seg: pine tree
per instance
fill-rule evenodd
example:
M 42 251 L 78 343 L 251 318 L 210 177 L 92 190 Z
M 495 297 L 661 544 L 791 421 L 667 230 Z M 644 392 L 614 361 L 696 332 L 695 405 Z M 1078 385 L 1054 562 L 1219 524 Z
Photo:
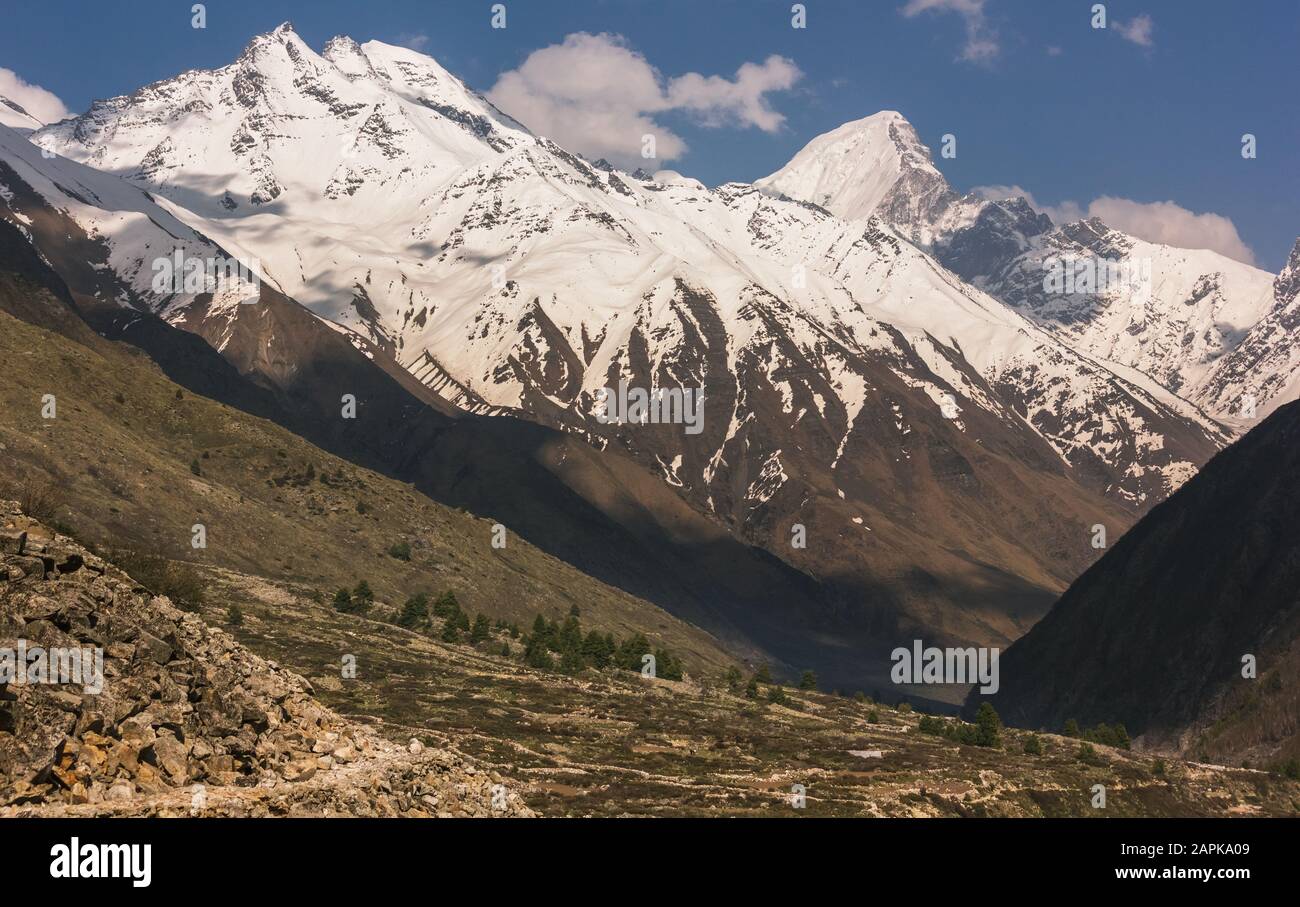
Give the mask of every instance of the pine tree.
M 470 633 L 470 643 L 475 645 L 484 641 L 490 637 L 491 627 L 489 618 L 484 614 L 480 613 L 476 618 Z
M 525 663 L 530 667 L 545 670 L 552 670 L 554 665 L 550 654 L 544 640 L 534 635 L 526 638 L 525 649 Z
M 1079 726 L 1076 720 L 1072 718 L 1067 720 L 1064 725 L 1063 731 L 1063 735 L 1067 737 L 1076 738 L 1080 736 L 1080 731 Z
M 449 643 L 458 643 L 460 640 L 460 631 L 454 621 L 449 619 L 445 621 L 440 637 L 442 641 Z
M 724 681 L 729 691 L 735 693 L 739 691 L 742 683 L 742 675 L 738 668 L 733 665 L 728 668 L 724 675 Z
M 668 651 L 663 649 L 655 649 L 656 675 L 662 679 L 678 681 L 682 680 L 683 674 L 681 663 Z
M 428 623 L 428 597 L 423 593 L 417 593 L 406 601 L 397 620 L 399 626 L 409 629 L 413 629 Z
M 817 690 L 817 681 L 815 673 L 811 670 L 805 670 L 802 674 L 799 686 L 800 690 Z
M 770 684 L 773 682 L 769 666 L 766 664 L 762 664 L 755 676 L 756 680 L 760 683 L 765 684 Z
M 650 645 L 643 633 L 638 633 L 626 640 L 618 646 L 617 663 L 618 667 L 632 671 L 640 671 L 642 667 L 642 657 L 650 652 Z
M 606 642 L 604 637 L 595 630 L 589 632 L 583 641 L 581 652 L 585 661 L 600 670 L 608 667 L 610 659 L 610 653 L 606 648 Z
M 363 579 L 359 582 L 352 592 L 352 604 L 354 613 L 363 613 L 367 611 L 373 603 L 374 595 L 367 581 Z
M 976 713 L 976 721 L 977 733 L 975 739 L 977 745 L 988 747 L 996 747 L 999 743 L 999 734 L 1001 726 L 1000 718 L 991 703 L 983 702 Z
M 341 588 L 336 591 L 333 600 L 333 607 L 338 611 L 342 613 L 351 613 L 352 609 L 352 601 L 350 592 L 345 588 Z
M 557 639 L 558 647 L 561 652 L 579 651 L 582 643 L 582 634 L 578 618 L 571 613 L 559 630 Z
M 757 699 L 759 695 L 759 689 L 758 682 L 756 677 L 751 677 L 745 688 L 745 696 L 749 699 Z
M 559 664 L 559 671 L 566 674 L 574 675 L 579 673 L 586 667 L 579 651 L 576 649 L 566 649 L 562 655 Z
M 451 618 L 461 610 L 454 592 L 449 589 L 439 596 L 434 605 L 434 615 L 444 619 Z

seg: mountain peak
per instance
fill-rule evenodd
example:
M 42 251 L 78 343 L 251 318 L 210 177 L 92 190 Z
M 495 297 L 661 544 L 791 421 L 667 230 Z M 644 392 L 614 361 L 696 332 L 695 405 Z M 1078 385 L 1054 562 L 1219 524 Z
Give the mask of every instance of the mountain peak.
M 297 56 L 302 50 L 311 53 L 310 49 L 294 29 L 292 23 L 286 20 L 270 32 L 254 36 L 245 47 L 239 59 L 242 61 L 256 59 L 260 52 L 278 47 L 282 47 L 289 52 L 291 56 Z
M 813 139 L 781 170 L 755 182 L 757 186 L 819 205 L 839 216 L 852 219 L 865 218 L 883 208 L 901 215 L 889 219 L 904 225 L 915 217 L 917 207 L 927 207 L 951 192 L 914 127 L 899 111 L 886 110 L 846 123 Z

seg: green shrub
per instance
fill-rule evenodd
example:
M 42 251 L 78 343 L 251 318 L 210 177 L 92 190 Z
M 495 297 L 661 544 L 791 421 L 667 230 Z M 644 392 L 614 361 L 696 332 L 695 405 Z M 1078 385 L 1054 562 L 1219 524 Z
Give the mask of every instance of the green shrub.
M 1080 744 L 1076 757 L 1077 761 L 1083 764 L 1093 766 L 1099 766 L 1104 764 L 1104 761 L 1091 743 L 1085 742 Z

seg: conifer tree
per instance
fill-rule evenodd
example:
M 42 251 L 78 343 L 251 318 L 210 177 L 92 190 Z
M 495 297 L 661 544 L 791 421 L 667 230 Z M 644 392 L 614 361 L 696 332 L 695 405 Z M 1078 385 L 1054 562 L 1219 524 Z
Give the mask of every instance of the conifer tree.
M 352 605 L 354 613 L 363 613 L 369 610 L 373 603 L 374 597 L 373 592 L 367 581 L 363 579 L 356 586 L 352 592 Z
M 413 629 L 428 623 L 428 597 L 423 593 L 417 593 L 407 599 L 397 620 L 398 625 L 408 629 Z
M 345 588 L 341 588 L 336 591 L 333 600 L 333 607 L 338 611 L 342 613 L 351 613 L 352 607 L 351 593 Z
M 990 702 L 983 702 L 976 713 L 976 724 L 977 732 L 975 736 L 975 741 L 977 745 L 988 747 L 998 747 L 1001 724 L 999 716 Z

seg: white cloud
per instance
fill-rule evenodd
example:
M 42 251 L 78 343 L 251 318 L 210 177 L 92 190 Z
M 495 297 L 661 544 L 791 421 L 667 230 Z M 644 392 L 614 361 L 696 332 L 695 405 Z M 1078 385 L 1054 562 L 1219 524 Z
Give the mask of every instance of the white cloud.
M 1229 218 L 1215 213 L 1195 213 L 1170 201 L 1142 203 L 1126 199 L 1102 196 L 1089 204 L 1089 216 L 1099 217 L 1109 225 L 1144 239 L 1183 248 L 1202 248 L 1211 249 L 1234 259 L 1253 265 L 1257 262 L 1253 251 L 1242 241 L 1234 224 Z
M 406 48 L 417 51 L 423 51 L 430 41 L 430 36 L 426 33 L 404 33 L 395 38 L 395 43 Z
M 53 93 L 41 87 L 28 83 L 10 69 L 0 67 L 0 95 L 21 106 L 34 117 L 44 123 L 50 123 L 65 119 L 73 115 L 62 101 Z
M 1000 46 L 996 32 L 989 27 L 984 14 L 984 0 L 908 0 L 900 11 L 904 17 L 911 18 L 928 11 L 957 13 L 965 20 L 966 41 L 957 59 L 967 62 L 988 62 L 1000 53 Z
M 655 135 L 657 161 L 678 159 L 686 150 L 685 140 L 653 120 L 655 115 L 673 111 L 685 112 L 705 127 L 736 126 L 774 132 L 784 123 L 784 116 L 770 106 L 767 94 L 790 89 L 803 75 L 792 61 L 774 54 L 761 63 L 743 63 L 733 79 L 690 73 L 667 79 L 619 35 L 578 33 L 567 35 L 562 43 L 533 51 L 518 68 L 502 73 L 488 95 L 490 101 L 537 132 L 592 157 L 603 157 L 629 166 L 645 164 L 641 159 L 643 135 Z
M 994 200 L 1020 196 L 1036 209 L 1047 214 L 1057 224 L 1064 224 L 1090 217 L 1099 218 L 1109 226 L 1147 241 L 1188 249 L 1209 249 L 1247 264 L 1256 265 L 1256 256 L 1240 237 L 1234 223 L 1228 217 L 1211 212 L 1195 213 L 1171 201 L 1148 203 L 1110 196 L 1100 196 L 1085 206 L 1068 200 L 1054 206 L 1039 203 L 1030 192 L 1016 185 L 976 186 L 972 191 L 984 198 Z
M 1152 34 L 1154 27 L 1154 22 L 1148 14 L 1141 14 L 1126 23 L 1117 20 L 1113 22 L 1113 27 L 1124 39 L 1141 46 L 1146 47 L 1153 46 Z

